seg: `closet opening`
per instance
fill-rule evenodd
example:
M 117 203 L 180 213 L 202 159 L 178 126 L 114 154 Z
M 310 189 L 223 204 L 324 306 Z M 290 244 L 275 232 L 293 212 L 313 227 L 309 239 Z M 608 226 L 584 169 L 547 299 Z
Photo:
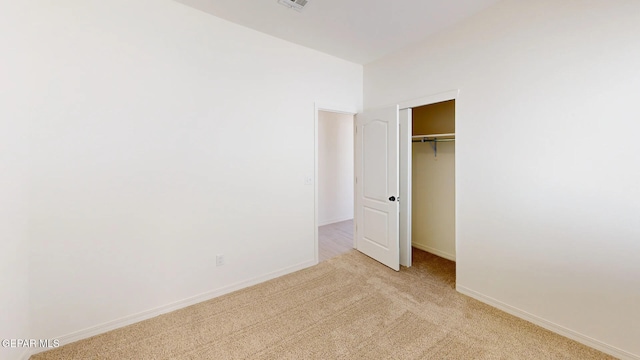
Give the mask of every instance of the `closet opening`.
M 448 260 L 456 262 L 455 203 L 455 100 L 449 100 L 411 108 L 411 131 L 410 192 L 411 202 L 410 206 L 411 226 L 410 240 L 414 258 L 416 254 L 415 248 Z

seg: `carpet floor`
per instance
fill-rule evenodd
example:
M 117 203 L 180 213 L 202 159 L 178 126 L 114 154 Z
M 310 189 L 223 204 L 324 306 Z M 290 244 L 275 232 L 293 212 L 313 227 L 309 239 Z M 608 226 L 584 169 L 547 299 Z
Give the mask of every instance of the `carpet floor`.
M 176 311 L 32 356 L 31 360 L 77 359 L 387 359 L 614 359 L 607 355 L 455 292 L 455 263 L 414 248 L 413 266 L 396 273 L 354 250 L 307 269 Z

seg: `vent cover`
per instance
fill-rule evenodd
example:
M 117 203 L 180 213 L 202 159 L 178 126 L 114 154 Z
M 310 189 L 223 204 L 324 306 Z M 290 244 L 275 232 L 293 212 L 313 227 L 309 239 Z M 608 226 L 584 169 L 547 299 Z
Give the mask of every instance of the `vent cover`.
M 301 12 L 308 3 L 308 0 L 278 0 L 279 3 L 285 6 L 293 9 L 297 11 Z

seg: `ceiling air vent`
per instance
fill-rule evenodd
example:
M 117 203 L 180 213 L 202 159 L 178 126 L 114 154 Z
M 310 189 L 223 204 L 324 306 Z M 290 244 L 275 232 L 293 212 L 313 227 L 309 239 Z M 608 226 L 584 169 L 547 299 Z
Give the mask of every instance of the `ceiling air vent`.
M 307 4 L 309 0 L 278 0 L 279 3 L 285 6 L 293 9 L 297 11 L 302 11 Z

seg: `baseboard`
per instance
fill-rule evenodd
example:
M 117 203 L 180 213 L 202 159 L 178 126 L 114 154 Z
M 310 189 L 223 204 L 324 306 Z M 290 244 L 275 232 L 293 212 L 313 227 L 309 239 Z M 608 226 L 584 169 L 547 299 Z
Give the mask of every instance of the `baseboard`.
M 412 242 L 412 247 L 431 253 L 438 256 L 455 262 L 456 260 L 455 255 L 427 246 L 421 244 L 415 243 Z
M 85 329 L 55 338 L 59 340 L 61 346 L 94 336 L 145 320 L 189 306 L 254 285 L 312 266 L 316 264 L 315 260 L 310 260 L 302 263 L 234 284 L 217 289 L 152 309 L 135 314 L 127 316 Z M 51 349 L 33 349 L 34 351 L 29 353 L 29 356 Z M 22 359 L 28 359 L 28 357 Z
M 31 349 L 26 349 L 23 353 L 19 358 L 19 359 L 24 360 L 29 360 L 29 359 L 35 352 Z
M 353 219 L 353 215 L 345 217 L 339 218 L 337 218 L 329 220 L 318 221 L 318 226 L 322 226 L 331 224 L 344 221 L 351 220 Z
M 640 355 L 633 354 L 567 328 L 502 302 L 493 298 L 489 297 L 460 285 L 456 285 L 456 290 L 461 293 L 515 316 L 523 319 L 556 333 L 613 356 L 625 360 L 640 360 Z

